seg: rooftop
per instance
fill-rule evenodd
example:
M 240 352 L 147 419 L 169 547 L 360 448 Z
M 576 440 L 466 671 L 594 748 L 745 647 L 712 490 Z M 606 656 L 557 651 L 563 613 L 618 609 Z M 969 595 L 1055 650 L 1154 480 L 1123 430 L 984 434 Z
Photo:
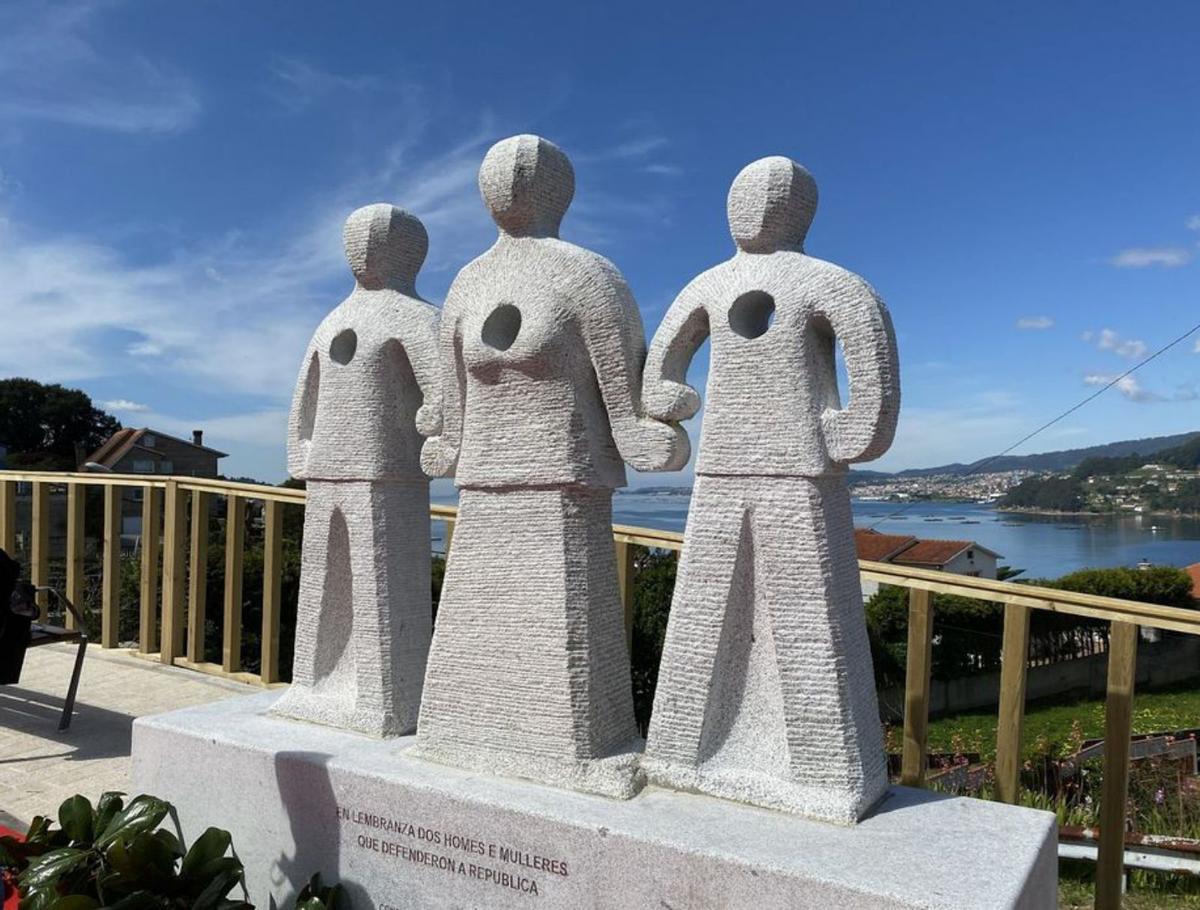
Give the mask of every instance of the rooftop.
M 220 458 L 227 457 L 227 453 L 166 433 L 146 427 L 140 428 L 122 428 L 109 437 L 102 445 L 84 460 L 88 463 L 93 463 L 112 468 L 129 452 L 140 445 L 143 437 L 148 434 L 172 440 L 181 444 L 195 447 L 213 454 Z

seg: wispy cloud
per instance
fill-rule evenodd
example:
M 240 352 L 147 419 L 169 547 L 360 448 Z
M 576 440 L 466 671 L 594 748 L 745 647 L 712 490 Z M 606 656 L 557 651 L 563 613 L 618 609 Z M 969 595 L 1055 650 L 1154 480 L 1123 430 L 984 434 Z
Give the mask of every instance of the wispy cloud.
M 663 176 L 676 177 L 683 176 L 686 172 L 684 168 L 680 166 L 671 164 L 656 163 L 647 165 L 641 169 L 645 172 L 656 175 Z
M 1188 264 L 1192 258 L 1192 253 L 1184 248 L 1176 247 L 1136 247 L 1122 250 L 1109 260 L 1110 264 L 1119 268 L 1137 269 L 1151 267 L 1175 268 Z
M 419 120 L 378 155 L 373 165 L 336 184 L 296 200 L 293 209 L 270 214 L 270 222 L 185 242 L 149 263 L 104 240 L 71 234 L 43 235 L 5 213 L 0 196 L 0 286 L 4 291 L 5 332 L 0 351 L 0 374 L 79 384 L 118 379 L 117 392 L 144 382 L 171 386 L 166 399 L 113 398 L 106 406 L 137 415 L 138 422 L 176 433 L 203 426 L 214 446 L 244 445 L 255 465 L 282 465 L 284 418 L 301 356 L 318 321 L 349 291 L 350 279 L 340 240 L 344 219 L 355 207 L 390 200 L 422 218 L 432 243 L 423 276 L 439 275 L 438 284 L 495 241 L 496 230 L 479 198 L 476 174 L 485 149 L 500 133 L 488 117 L 472 132 L 446 145 L 434 145 Z M 664 215 L 657 201 L 618 196 L 589 180 L 569 218 L 568 239 L 589 233 L 622 235 L 611 225 Z M 282 469 L 254 467 L 264 478 Z M 230 468 L 242 474 L 252 470 L 238 462 Z M 182 402 L 163 407 L 162 399 Z
M 1200 231 L 1200 214 L 1191 216 L 1186 222 L 1185 225 L 1189 230 L 1196 231 Z
M 1022 330 L 1043 330 L 1048 329 L 1054 325 L 1054 321 L 1050 316 L 1039 316 L 1023 317 L 1017 320 L 1016 327 Z
M 1162 396 L 1144 389 L 1135 376 L 1125 376 L 1116 382 L 1114 388 L 1128 400 L 1141 403 L 1162 400 Z M 1106 386 L 1113 382 L 1116 376 L 1107 374 L 1086 374 L 1084 378 L 1084 383 L 1093 386 Z
M 1121 377 L 1113 387 L 1128 400 L 1138 403 L 1169 402 L 1191 402 L 1200 398 L 1200 392 L 1193 383 L 1180 383 L 1172 394 L 1164 394 L 1145 388 L 1136 377 L 1131 375 Z M 1093 386 L 1106 386 L 1113 382 L 1117 375 L 1092 373 L 1084 375 L 1084 383 Z
M 1141 359 L 1148 351 L 1148 347 L 1145 342 L 1139 339 L 1122 338 L 1118 332 L 1109 328 L 1105 328 L 1096 333 L 1089 331 L 1084 332 L 1082 337 L 1085 342 L 1095 341 L 1097 348 L 1102 351 L 1110 351 L 1120 356 L 1130 359 Z
M 268 95 L 284 107 L 294 112 L 308 107 L 313 104 L 342 93 L 356 94 L 380 90 L 386 85 L 382 77 L 372 74 L 340 74 L 328 71 L 298 57 L 280 56 L 275 58 L 270 67 L 272 79 L 265 89 Z
M 102 402 L 101 407 L 106 410 L 121 413 L 145 413 L 151 410 L 148 405 L 126 399 L 116 399 Z
M 73 3 L 48 3 L 17 0 L 0 7 L 0 117 L 49 121 L 118 132 L 139 133 L 174 133 L 188 128 L 198 119 L 202 105 L 192 82 L 177 71 L 132 49 L 107 46 L 102 50 L 95 38 L 99 14 L 114 3 L 95 0 Z

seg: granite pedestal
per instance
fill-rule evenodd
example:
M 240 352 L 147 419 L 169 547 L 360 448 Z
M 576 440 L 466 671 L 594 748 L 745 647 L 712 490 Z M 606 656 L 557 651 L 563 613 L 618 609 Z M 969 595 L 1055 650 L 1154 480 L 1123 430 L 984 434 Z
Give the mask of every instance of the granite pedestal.
M 175 803 L 189 841 L 210 824 L 228 829 L 245 866 L 252 901 L 261 908 L 284 903 L 313 872 L 346 885 L 354 910 L 523 907 L 706 910 L 797 908 L 989 908 L 1053 908 L 1056 904 L 1056 825 L 1050 813 L 896 787 L 856 827 L 837 826 L 709 797 L 648 787 L 632 800 L 622 801 L 445 767 L 409 757 L 413 737 L 381 741 L 348 732 L 282 719 L 267 713 L 279 693 L 269 692 L 139 719 L 133 730 L 134 792 L 151 792 Z

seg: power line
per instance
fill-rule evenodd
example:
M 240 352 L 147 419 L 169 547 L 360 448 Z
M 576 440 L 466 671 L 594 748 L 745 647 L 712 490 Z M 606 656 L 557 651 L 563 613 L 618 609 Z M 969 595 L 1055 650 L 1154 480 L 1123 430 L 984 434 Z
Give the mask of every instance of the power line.
M 1080 409 L 1144 366 L 1185 340 L 1200 330 L 1199 322 L 1180 335 L 1104 385 L 1096 391 L 1031 432 L 1002 451 L 975 464 L 961 476 L 969 476 L 979 472 L 984 468 L 1018 448 L 1044 431 Z M 911 500 L 901 508 L 882 517 L 869 527 L 873 530 L 883 523 L 902 514 L 917 503 Z

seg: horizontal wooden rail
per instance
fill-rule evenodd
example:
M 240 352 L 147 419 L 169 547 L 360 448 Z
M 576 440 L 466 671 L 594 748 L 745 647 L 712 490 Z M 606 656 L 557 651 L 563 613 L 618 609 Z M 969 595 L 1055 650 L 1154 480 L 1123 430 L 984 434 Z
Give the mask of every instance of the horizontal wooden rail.
M 0 547 L 11 549 L 16 541 L 18 484 L 32 484 L 32 552 L 35 577 L 48 578 L 49 493 L 68 489 L 68 588 L 72 597 L 81 593 L 84 501 L 80 485 L 104 489 L 101 644 L 108 649 L 118 645 L 122 492 L 126 487 L 141 488 L 143 509 L 141 610 L 137 633 L 142 655 L 203 672 L 261 684 L 278 684 L 283 506 L 305 504 L 305 490 L 184 476 L 0 471 Z M 1112 623 L 1108 680 L 1107 733 L 1115 741 L 1129 738 L 1138 627 L 1200 635 L 1200 611 L 876 562 L 859 561 L 862 579 L 909 589 L 910 604 L 902 769 L 903 782 L 920 786 L 924 780 L 934 620 L 934 592 L 1000 604 L 1005 609 L 996 771 L 997 797 L 1010 802 L 1018 801 L 1030 614 L 1035 609 Z M 247 501 L 263 502 L 265 558 L 260 674 L 241 672 L 242 573 Z M 1128 772 L 1127 749 L 1107 749 L 1102 811 L 1104 815 L 1099 852 L 1097 907 L 1119 907 L 1123 852 L 1113 838 L 1122 836 Z M 204 660 L 205 587 L 210 502 L 226 502 L 226 543 L 221 664 Z M 629 633 L 632 621 L 633 583 L 638 565 L 637 547 L 682 552 L 682 533 L 623 525 L 613 525 L 618 580 Z M 459 510 L 451 505 L 432 505 L 431 519 L 445 523 L 445 553 L 448 557 Z M 166 522 L 160 545 L 160 495 L 165 499 Z M 158 574 L 163 574 L 163 613 L 158 607 Z M 184 615 L 184 568 L 186 564 L 186 627 Z M 185 518 L 190 499 L 190 529 Z M 162 622 L 161 648 L 157 623 Z

